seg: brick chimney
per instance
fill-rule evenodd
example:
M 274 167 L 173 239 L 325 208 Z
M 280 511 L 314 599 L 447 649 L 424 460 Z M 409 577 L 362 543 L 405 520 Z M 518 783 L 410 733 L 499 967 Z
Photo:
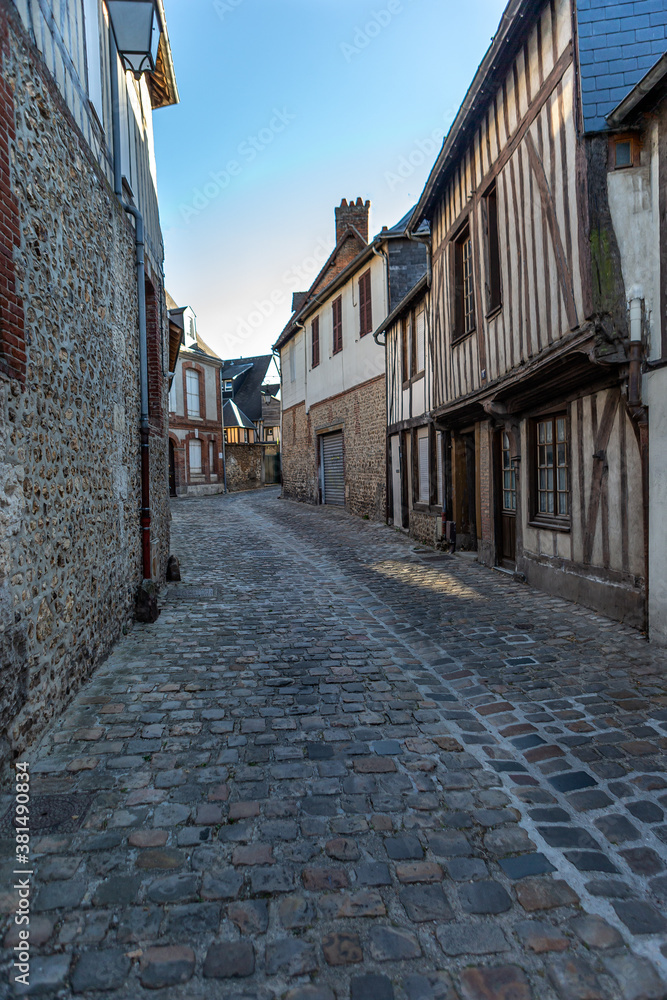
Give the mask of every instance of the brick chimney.
M 352 200 L 348 203 L 344 197 L 340 206 L 335 209 L 336 229 L 336 243 L 338 243 L 346 229 L 350 226 L 354 226 L 367 244 L 368 243 L 369 233 L 369 217 L 371 204 L 369 200 L 365 202 L 359 197 L 356 201 Z

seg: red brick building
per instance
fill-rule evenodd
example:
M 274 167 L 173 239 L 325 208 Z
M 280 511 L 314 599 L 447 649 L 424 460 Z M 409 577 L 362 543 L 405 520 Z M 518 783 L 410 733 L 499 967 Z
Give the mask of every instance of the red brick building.
M 169 394 L 169 462 L 170 492 L 172 496 L 207 495 L 224 492 L 222 425 L 221 371 L 223 363 L 197 333 L 195 314 L 190 307 L 170 308 L 170 322 L 181 329 L 183 337 Z

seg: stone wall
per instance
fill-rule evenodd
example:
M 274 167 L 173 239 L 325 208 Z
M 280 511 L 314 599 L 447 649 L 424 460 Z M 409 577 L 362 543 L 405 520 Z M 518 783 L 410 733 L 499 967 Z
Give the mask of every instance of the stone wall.
M 300 404 L 284 412 L 281 443 L 283 494 L 286 498 L 319 504 L 319 433 L 336 430 L 343 430 L 346 507 L 350 512 L 383 522 L 386 516 L 386 448 L 385 379 L 383 375 L 358 387 L 312 406 L 309 415 L 305 414 L 305 404 Z
M 62 708 L 110 648 L 130 618 L 141 579 L 138 348 L 134 233 L 41 61 L 3 3 L 0 20 L 10 37 L 0 48 L 0 77 L 15 106 L 3 104 L 3 113 L 14 118 L 6 159 L 2 164 L 20 211 L 13 259 L 25 330 L 25 376 L 0 371 L 0 683 L 0 766 L 25 747 Z M 166 439 L 154 425 L 151 442 L 153 565 L 158 578 L 164 573 L 169 543 Z M 157 314 L 165 327 L 164 294 L 161 281 L 153 275 Z M 3 213 L 12 201 L 2 193 Z
M 260 444 L 225 445 L 227 488 L 229 492 L 241 491 L 259 488 L 263 485 L 263 467 L 264 449 Z

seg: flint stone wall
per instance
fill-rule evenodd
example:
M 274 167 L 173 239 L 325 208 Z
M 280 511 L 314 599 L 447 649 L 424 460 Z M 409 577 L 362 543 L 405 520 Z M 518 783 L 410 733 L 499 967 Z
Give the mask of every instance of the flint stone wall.
M 138 351 L 134 233 L 55 88 L 22 35 L 10 21 L 8 45 L 1 46 L 0 72 L 14 95 L 15 136 L 9 143 L 9 178 L 19 206 L 20 241 L 14 252 L 17 291 L 23 299 L 26 347 L 25 379 L 0 376 L 0 734 L 0 768 L 36 738 L 49 719 L 57 715 L 113 644 L 132 615 L 136 593 L 141 582 Z M 162 580 L 169 547 L 166 437 L 154 432 L 151 441 L 152 502 L 155 542 L 152 556 L 157 577 Z M 156 282 L 161 319 L 164 314 L 164 292 Z

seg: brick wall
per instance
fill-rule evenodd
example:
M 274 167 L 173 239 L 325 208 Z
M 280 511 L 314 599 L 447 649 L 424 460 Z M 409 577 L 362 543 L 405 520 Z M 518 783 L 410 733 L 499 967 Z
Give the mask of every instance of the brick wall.
M 662 55 L 667 48 L 667 5 L 664 0 L 630 0 L 620 3 L 609 0 L 577 0 L 579 47 L 582 83 L 582 94 L 585 129 L 589 131 L 606 129 L 605 116 L 620 102 Z
M 385 379 L 383 375 L 354 389 L 312 406 L 308 416 L 302 403 L 284 412 L 281 449 L 282 459 L 283 495 L 288 498 L 313 503 L 319 503 L 319 447 L 318 432 L 330 428 L 343 430 L 346 495 L 346 507 L 350 512 L 384 522 L 386 514 L 386 448 Z

